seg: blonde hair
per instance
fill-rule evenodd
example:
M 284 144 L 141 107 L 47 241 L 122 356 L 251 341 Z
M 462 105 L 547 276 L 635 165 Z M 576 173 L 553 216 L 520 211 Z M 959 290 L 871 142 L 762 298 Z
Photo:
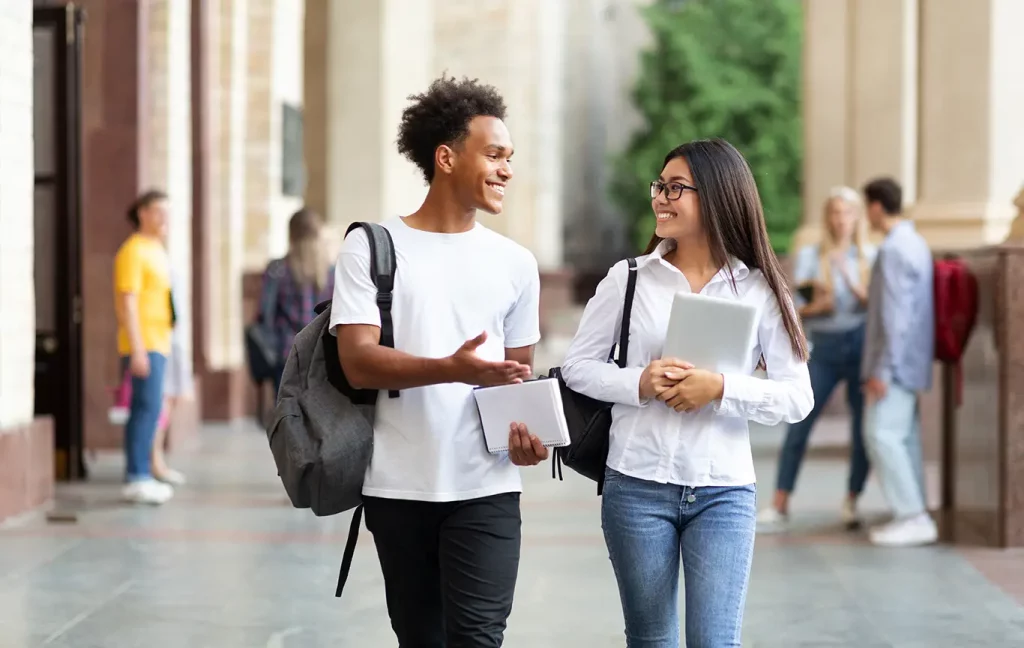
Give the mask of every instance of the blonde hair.
M 289 246 L 286 258 L 288 266 L 296 282 L 302 286 L 314 286 L 318 292 L 325 288 L 331 261 L 323 234 L 323 221 L 316 212 L 304 208 L 293 214 L 289 222 Z
M 858 275 L 861 287 L 867 287 L 870 280 L 870 266 L 864 246 L 867 236 L 864 217 L 863 201 L 857 191 L 847 186 L 839 186 L 831 189 L 823 207 L 823 215 L 824 225 L 819 250 L 819 279 L 830 292 L 832 288 L 832 275 L 829 258 L 831 253 L 838 245 L 835 233 L 829 221 L 829 212 L 833 201 L 840 200 L 847 204 L 855 212 L 856 218 L 852 236 L 852 244 L 857 249 L 859 271 Z

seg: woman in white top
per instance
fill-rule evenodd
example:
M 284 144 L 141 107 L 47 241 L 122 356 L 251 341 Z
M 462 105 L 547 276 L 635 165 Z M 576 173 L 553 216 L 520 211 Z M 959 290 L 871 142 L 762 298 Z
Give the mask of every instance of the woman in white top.
M 738 646 L 755 534 L 755 478 L 748 434 L 748 420 L 770 425 L 801 420 L 812 410 L 813 400 L 807 365 L 808 348 L 783 273 L 770 245 L 755 181 L 743 156 L 726 141 L 715 139 L 687 143 L 668 153 L 660 177 L 650 185 L 656 229 L 646 255 L 639 257 L 626 368 L 607 363 L 608 350 L 617 338 L 628 270 L 626 262 L 617 263 L 602 281 L 586 308 L 563 367 L 564 380 L 574 391 L 615 404 L 602 504 L 602 525 L 619 588 L 628 648 L 659 648 L 679 645 L 678 594 L 680 557 L 683 565 L 686 600 L 685 644 L 691 648 Z M 751 346 L 749 372 L 721 375 L 661 354 L 673 297 L 680 290 L 750 303 L 758 308 L 757 334 Z M 752 375 L 762 359 L 767 369 L 767 380 Z

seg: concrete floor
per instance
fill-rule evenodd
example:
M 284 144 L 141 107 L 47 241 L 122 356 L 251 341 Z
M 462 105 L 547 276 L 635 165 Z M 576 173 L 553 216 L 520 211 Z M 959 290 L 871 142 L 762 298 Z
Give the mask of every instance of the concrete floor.
M 283 495 L 263 434 L 253 425 L 204 429 L 201 447 L 173 459 L 192 479 L 164 508 L 129 508 L 116 501 L 121 460 L 116 454 L 95 459 L 91 483 L 61 488 L 56 510 L 75 519 L 60 522 L 36 516 L 0 528 L 0 648 L 47 646 L 74 648 L 392 647 L 380 575 L 370 536 L 364 530 L 344 598 L 332 596 L 349 517 L 317 519 L 307 511 L 292 509 Z M 799 529 L 785 536 L 759 536 L 745 618 L 744 647 L 915 647 L 1024 646 L 1024 604 L 1012 594 L 1016 581 L 1024 578 L 1024 553 L 937 547 L 886 551 L 866 545 L 863 535 L 837 529 L 836 516 L 845 478 L 844 461 L 833 453 L 819 451 L 807 461 L 794 504 Z M 598 503 L 590 483 L 566 472 L 564 483 L 551 480 L 547 464 L 525 471 L 523 555 L 515 606 L 504 644 L 515 648 L 623 647 L 622 619 L 612 574 L 599 527 Z M 780 431 L 761 429 L 754 433 L 762 503 L 770 495 Z M 870 484 L 863 506 L 876 518 L 885 512 L 876 484 Z

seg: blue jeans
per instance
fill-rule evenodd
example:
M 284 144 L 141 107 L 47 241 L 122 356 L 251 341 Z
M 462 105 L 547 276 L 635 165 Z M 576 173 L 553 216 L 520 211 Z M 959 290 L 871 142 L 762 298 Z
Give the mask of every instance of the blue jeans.
M 813 349 L 808 366 L 814 399 L 814 406 L 811 412 L 803 421 L 790 425 L 780 454 L 777 482 L 777 491 L 793 492 L 811 431 L 817 419 L 839 382 L 846 382 L 847 400 L 851 414 L 850 468 L 848 483 L 848 493 L 858 495 L 863 491 L 869 472 L 869 462 L 864 443 L 863 430 L 864 396 L 862 391 L 860 371 L 865 329 L 861 326 L 853 330 L 833 333 L 813 333 L 812 338 Z
M 889 383 L 885 397 L 867 407 L 866 435 L 872 461 L 876 468 L 883 492 L 897 519 L 913 517 L 926 511 L 925 490 L 918 405 L 916 393 L 897 384 Z
M 132 392 L 129 417 L 125 425 L 126 481 L 131 482 L 152 478 L 150 462 L 152 447 L 160 414 L 163 406 L 165 372 L 167 357 L 159 353 L 148 352 L 150 371 L 146 378 L 132 377 Z M 128 370 L 129 360 L 126 356 L 122 361 L 122 370 Z
M 678 588 L 681 558 L 685 585 L 685 645 L 689 648 L 715 648 L 740 645 L 742 621 L 754 545 L 756 513 L 756 494 L 754 485 L 731 487 L 690 487 L 640 480 L 606 468 L 602 505 L 602 526 L 619 589 L 624 618 L 627 648 L 679 648 Z

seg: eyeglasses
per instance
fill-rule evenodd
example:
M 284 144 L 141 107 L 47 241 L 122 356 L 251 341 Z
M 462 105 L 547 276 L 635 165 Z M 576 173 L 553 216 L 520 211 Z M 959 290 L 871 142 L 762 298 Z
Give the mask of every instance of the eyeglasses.
M 650 190 L 651 200 L 655 199 L 664 191 L 668 200 L 676 200 L 680 198 L 685 190 L 689 190 L 697 192 L 697 188 L 686 184 L 675 182 L 667 183 L 663 183 L 659 181 L 653 181 L 650 185 Z

